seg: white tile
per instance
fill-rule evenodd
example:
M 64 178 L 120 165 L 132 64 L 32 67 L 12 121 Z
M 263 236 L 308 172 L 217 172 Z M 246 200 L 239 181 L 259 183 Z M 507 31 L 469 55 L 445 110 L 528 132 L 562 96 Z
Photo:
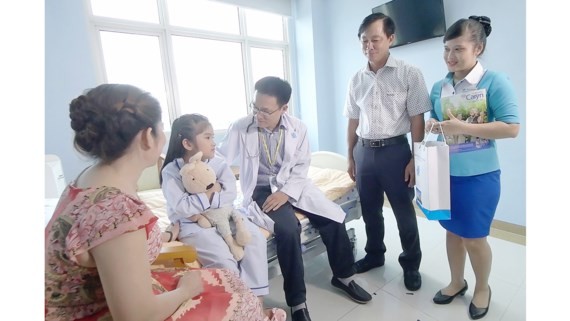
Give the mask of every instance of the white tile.
M 472 285 L 468 280 L 468 284 L 471 284 L 465 296 L 459 296 L 451 303 L 447 305 L 438 305 L 433 303 L 432 299 L 435 294 L 441 287 L 440 281 L 431 277 L 431 273 L 427 272 L 422 275 L 422 288 L 410 296 L 403 286 L 403 277 L 400 277 L 387 284 L 382 290 L 386 291 L 398 299 L 431 316 L 440 321 L 449 321 L 468 320 L 468 308 L 472 298 L 473 290 Z M 485 320 L 499 320 L 505 312 L 511 303 L 513 297 L 519 289 L 519 287 L 514 286 L 507 282 L 497 279 L 491 284 L 492 292 L 492 297 L 491 306 Z
M 522 245 L 499 239 L 492 237 L 487 237 L 493 254 L 492 272 L 491 273 L 493 277 L 498 278 L 513 284 L 514 285 L 520 285 L 524 284 L 526 277 L 526 247 Z
M 504 314 L 500 320 L 503 321 L 526 321 L 526 291 L 525 287 L 521 287 L 514 296 L 511 302 L 507 308 Z
M 358 306 L 350 311 L 349 313 L 342 316 L 338 319 L 334 318 L 329 318 L 317 319 L 320 320 L 338 320 L 347 321 L 366 320 L 389 321 L 409 320 L 414 321 L 418 320 L 425 321 L 436 321 L 437 319 L 433 318 L 403 301 L 399 300 L 388 293 L 382 291 L 378 291 L 371 302 L 367 304 Z

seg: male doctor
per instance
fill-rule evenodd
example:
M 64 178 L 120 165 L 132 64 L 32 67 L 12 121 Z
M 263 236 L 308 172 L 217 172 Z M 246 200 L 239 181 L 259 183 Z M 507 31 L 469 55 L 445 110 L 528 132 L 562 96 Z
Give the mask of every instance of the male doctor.
M 372 299 L 371 295 L 357 284 L 354 278 L 354 258 L 344 222 L 345 214 L 339 206 L 328 199 L 307 177 L 310 161 L 310 151 L 306 126 L 298 119 L 286 113 L 292 89 L 288 82 L 276 77 L 265 77 L 255 83 L 255 100 L 251 105 L 251 114 L 234 122 L 229 128 L 226 135 L 217 150 L 231 165 L 239 157 L 240 181 L 243 194 L 243 206 L 248 208 L 254 222 L 269 229 L 274 233 L 277 246 L 277 256 L 284 280 L 284 288 L 287 305 L 291 307 L 292 320 L 311 320 L 306 303 L 306 291 L 300 238 L 301 226 L 294 213 L 299 208 L 308 218 L 313 226 L 318 228 L 327 250 L 329 263 L 333 273 L 331 284 L 345 292 L 356 302 L 367 303 Z

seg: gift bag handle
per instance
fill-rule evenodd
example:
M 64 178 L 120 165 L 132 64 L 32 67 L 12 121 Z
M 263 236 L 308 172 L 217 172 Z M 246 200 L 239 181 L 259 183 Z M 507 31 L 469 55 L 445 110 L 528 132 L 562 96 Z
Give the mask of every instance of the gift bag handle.
M 422 147 L 425 147 L 427 140 L 431 133 L 435 135 L 436 134 L 432 133 L 433 127 L 434 127 L 436 123 L 432 123 L 429 131 L 427 135 L 424 136 L 424 138 L 421 143 Z M 437 124 L 440 128 L 441 134 L 443 136 L 443 140 L 446 145 L 447 145 L 446 137 L 445 137 L 441 123 L 437 123 Z

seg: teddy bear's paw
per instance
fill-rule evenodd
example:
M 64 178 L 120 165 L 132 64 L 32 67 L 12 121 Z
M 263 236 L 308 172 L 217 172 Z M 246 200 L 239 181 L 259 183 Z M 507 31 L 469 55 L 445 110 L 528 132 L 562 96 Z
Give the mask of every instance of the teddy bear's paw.
M 236 261 L 240 261 L 243 259 L 244 255 L 244 251 L 243 247 L 235 246 L 237 247 L 233 247 L 230 249 Z
M 244 254 L 244 248 L 238 244 L 234 237 L 230 234 L 223 236 L 224 239 L 229 248 L 229 249 L 233 256 L 237 261 L 239 261 L 243 258 Z
M 213 226 L 209 220 L 205 217 L 203 215 L 199 215 L 199 218 L 197 220 L 198 225 L 203 228 L 209 228 Z
M 249 243 L 251 239 L 251 234 L 246 230 L 238 230 L 238 231 L 235 236 L 236 243 L 242 246 L 243 246 Z

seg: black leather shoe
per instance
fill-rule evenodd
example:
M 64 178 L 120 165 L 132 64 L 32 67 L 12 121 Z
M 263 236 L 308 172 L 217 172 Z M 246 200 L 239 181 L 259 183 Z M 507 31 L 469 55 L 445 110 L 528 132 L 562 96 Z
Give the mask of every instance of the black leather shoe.
M 291 313 L 292 314 L 292 321 L 311 321 L 311 319 L 307 308 L 303 308 Z
M 419 290 L 422 284 L 421 277 L 419 271 L 411 270 L 407 270 L 409 271 L 404 271 L 404 283 L 406 288 L 411 291 L 414 291 Z
M 347 286 L 335 277 L 332 277 L 331 284 L 335 287 L 342 290 L 347 294 L 348 294 L 351 299 L 359 303 L 363 304 L 369 302 L 373 297 L 365 290 L 361 287 L 353 280 Z
M 370 259 L 369 259 L 365 258 L 359 260 L 354 263 L 354 266 L 356 273 L 363 273 L 368 271 L 373 268 L 380 267 L 384 265 L 384 261 L 378 262 L 374 262 Z
M 487 313 L 489 309 L 491 297 L 491 289 L 489 285 L 489 295 L 488 304 L 486 308 L 479 308 L 474 305 L 472 301 L 470 304 L 469 309 L 469 314 L 471 319 L 475 320 L 483 318 Z
M 433 298 L 433 302 L 437 304 L 448 304 L 452 302 L 455 297 L 459 295 L 463 296 L 466 292 L 468 288 L 468 285 L 465 279 L 464 282 L 465 284 L 463 288 L 456 293 L 452 295 L 446 295 L 442 294 L 441 290 L 437 292 L 435 296 Z

